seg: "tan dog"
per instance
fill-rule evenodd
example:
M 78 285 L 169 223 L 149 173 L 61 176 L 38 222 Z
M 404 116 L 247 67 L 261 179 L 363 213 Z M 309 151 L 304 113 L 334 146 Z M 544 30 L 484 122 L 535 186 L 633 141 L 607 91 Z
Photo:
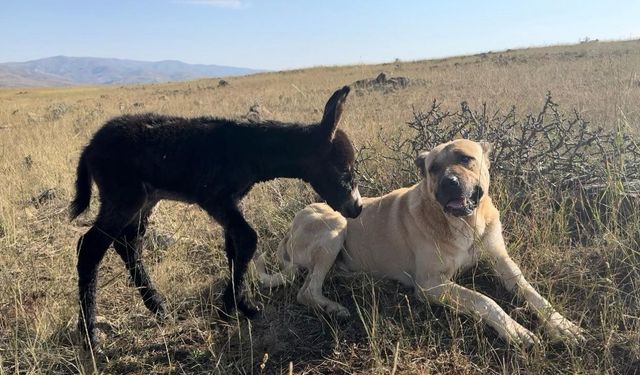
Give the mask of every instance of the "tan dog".
M 396 280 L 415 289 L 417 295 L 431 302 L 445 304 L 483 320 L 509 341 L 529 346 L 538 341 L 535 335 L 511 318 L 496 302 L 484 295 L 452 282 L 453 275 L 475 264 L 480 259 L 487 259 L 506 287 L 519 293 L 539 316 L 551 336 L 575 342 L 584 340 L 581 329 L 558 313 L 526 280 L 506 251 L 499 214 L 487 193 L 489 188 L 489 159 L 490 145 L 461 139 L 439 145 L 431 151 L 420 154 L 416 161 L 424 179 L 414 186 L 396 190 L 379 198 L 363 198 L 363 211 L 357 219 L 346 219 L 324 204 L 311 204 L 297 214 L 288 233 L 279 246 L 278 257 L 284 266 L 283 273 L 271 275 L 265 274 L 263 258 L 259 257 L 256 262 L 260 280 L 266 286 L 277 286 L 293 275 L 298 266 L 307 268 L 309 273 L 298 295 L 298 302 L 338 315 L 349 316 L 348 309 L 322 295 L 322 285 L 326 275 L 334 263 L 345 270 L 366 272 L 377 276 Z

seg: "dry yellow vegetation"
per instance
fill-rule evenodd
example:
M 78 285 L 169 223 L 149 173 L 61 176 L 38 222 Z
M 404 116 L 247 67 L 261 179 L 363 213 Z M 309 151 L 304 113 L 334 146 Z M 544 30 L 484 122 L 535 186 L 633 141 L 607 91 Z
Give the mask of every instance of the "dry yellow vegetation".
M 153 213 L 144 258 L 158 288 L 165 295 L 172 318 L 158 325 L 128 282 L 126 270 L 112 251 L 101 265 L 97 314 L 104 317 L 103 338 L 107 360 L 96 363 L 80 355 L 74 341 L 77 304 L 75 245 L 99 203 L 94 197 L 90 213 L 69 224 L 66 209 L 73 195 L 74 173 L 80 150 L 99 126 L 115 115 L 147 111 L 186 116 L 241 117 L 257 102 L 264 118 L 286 121 L 316 122 L 321 116 L 323 103 L 335 88 L 363 79 L 374 78 L 382 71 L 411 79 L 409 87 L 389 90 L 353 90 L 341 124 L 357 146 L 384 147 L 379 138 L 404 132 L 414 109 L 425 109 L 435 99 L 454 112 L 462 100 L 477 108 L 483 103 L 493 110 L 508 110 L 514 105 L 521 114 L 539 110 L 548 91 L 567 113 L 575 110 L 594 124 L 638 134 L 640 121 L 640 40 L 514 50 L 436 60 L 338 67 L 324 67 L 229 78 L 229 86 L 221 87 L 216 80 L 118 87 L 0 89 L 0 373 L 84 373 L 96 368 L 106 373 L 288 373 L 291 365 L 294 373 L 632 373 L 640 370 L 640 294 L 638 237 L 612 232 L 604 233 L 595 245 L 565 245 L 561 225 L 533 219 L 506 227 L 512 253 L 534 285 L 564 314 L 584 327 L 591 339 L 585 348 L 573 348 L 547 342 L 528 353 L 507 345 L 481 323 L 443 308 L 426 306 L 413 299 L 410 292 L 393 283 L 375 281 L 362 275 L 351 279 L 336 274 L 327 282 L 327 293 L 337 297 L 357 317 L 350 321 L 335 321 L 295 303 L 296 287 L 267 291 L 251 284 L 256 299 L 265 305 L 265 316 L 255 321 L 221 321 L 216 310 L 227 274 L 220 230 L 198 207 L 165 201 Z M 272 253 L 295 212 L 314 198 L 309 188 L 296 181 L 281 180 L 257 186 L 244 202 L 243 209 L 260 234 L 260 249 Z M 487 292 L 502 305 L 509 306 L 512 298 L 491 286 Z M 510 314 L 533 327 L 537 326 L 527 311 L 511 308 Z

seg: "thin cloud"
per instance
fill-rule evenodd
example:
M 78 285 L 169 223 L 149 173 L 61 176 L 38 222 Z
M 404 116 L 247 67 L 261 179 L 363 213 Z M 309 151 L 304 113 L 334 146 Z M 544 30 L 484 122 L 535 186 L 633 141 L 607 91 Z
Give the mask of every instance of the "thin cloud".
M 201 5 L 232 9 L 243 9 L 248 7 L 250 4 L 241 0 L 177 0 L 173 2 L 185 4 Z

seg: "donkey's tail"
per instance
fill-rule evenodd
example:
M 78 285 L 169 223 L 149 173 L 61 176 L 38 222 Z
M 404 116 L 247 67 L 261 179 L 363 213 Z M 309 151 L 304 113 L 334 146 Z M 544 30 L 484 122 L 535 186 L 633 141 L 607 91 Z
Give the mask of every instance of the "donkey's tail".
M 282 286 L 293 280 L 297 271 L 297 266 L 291 261 L 287 250 L 290 234 L 288 233 L 282 240 L 279 245 L 277 254 L 278 260 L 282 267 L 281 272 L 270 274 L 267 273 L 265 264 L 264 253 L 260 253 L 254 260 L 254 264 L 257 272 L 259 282 L 261 286 L 270 288 Z
M 86 150 L 82 152 L 77 168 L 75 186 L 76 190 L 76 194 L 74 199 L 70 205 L 70 219 L 73 220 L 88 208 L 90 204 L 91 192 L 91 176 L 86 159 Z

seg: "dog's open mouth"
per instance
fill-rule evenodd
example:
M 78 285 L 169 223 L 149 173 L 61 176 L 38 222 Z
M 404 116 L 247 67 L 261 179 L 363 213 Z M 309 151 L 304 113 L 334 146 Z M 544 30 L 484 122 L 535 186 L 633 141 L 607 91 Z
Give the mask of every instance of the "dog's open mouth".
M 457 197 L 447 202 L 445 206 L 445 212 L 453 215 L 458 217 L 472 215 L 475 205 L 471 200 L 464 197 Z

